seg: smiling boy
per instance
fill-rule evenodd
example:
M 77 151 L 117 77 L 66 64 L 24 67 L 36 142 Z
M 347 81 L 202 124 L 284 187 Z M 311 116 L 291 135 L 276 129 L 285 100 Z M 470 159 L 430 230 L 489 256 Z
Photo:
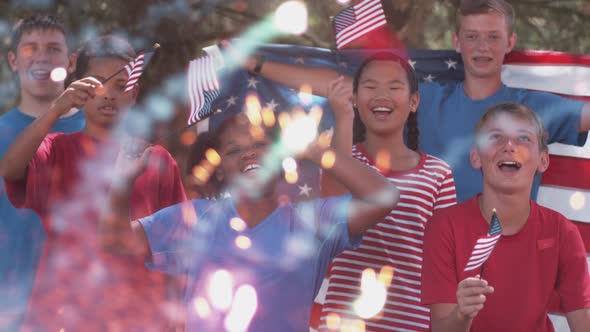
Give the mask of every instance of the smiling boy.
M 527 107 L 521 104 L 508 103 L 496 105 L 485 112 L 475 129 L 475 142 L 470 155 L 471 164 L 483 174 L 483 192 L 469 200 L 436 212 L 426 228 L 424 244 L 424 260 L 422 278 L 422 303 L 430 305 L 432 331 L 554 331 L 553 326 L 547 314 L 550 297 L 555 290 L 558 295 L 572 331 L 586 331 L 590 323 L 590 280 L 584 246 L 576 226 L 559 213 L 541 206 L 530 200 L 529 194 L 535 174 L 545 171 L 549 164 L 546 132 L 539 117 Z M 502 228 L 502 234 L 489 258 L 485 263 L 484 276 L 479 275 L 480 269 L 464 271 L 477 239 L 487 233 L 494 207 Z
M 0 161 L 0 173 L 12 187 L 24 188 L 26 193 L 24 200 L 12 197 L 15 205 L 30 208 L 40 215 L 47 238 L 23 329 L 33 331 L 99 331 L 164 330 L 169 323 L 162 306 L 165 296 L 164 275 L 146 272 L 143 261 L 123 256 L 104 253 L 98 241 L 98 219 L 112 181 L 112 170 L 122 145 L 114 130 L 122 115 L 136 102 L 137 88 L 129 93 L 124 92 L 127 78 L 124 70 L 105 83 L 106 78 L 117 72 L 137 55 L 125 40 L 112 36 L 96 37 L 84 45 L 78 53 L 74 82 L 52 103 L 49 110 L 34 121 L 14 142 Z M 148 166 L 133 187 L 129 215 L 139 218 L 186 199 L 177 165 L 168 152 L 160 146 L 153 146 Z M 73 108 L 83 108 L 87 121 L 82 133 L 46 135 L 58 119 Z M 142 306 L 133 316 L 125 311 L 133 306 Z

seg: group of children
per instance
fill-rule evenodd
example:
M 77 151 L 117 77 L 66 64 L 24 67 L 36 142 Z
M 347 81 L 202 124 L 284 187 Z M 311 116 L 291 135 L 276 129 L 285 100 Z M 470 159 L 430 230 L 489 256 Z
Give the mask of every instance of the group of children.
M 187 331 L 216 331 L 228 327 L 229 309 L 220 309 L 210 294 L 210 280 L 222 270 L 233 277 L 233 286 L 225 285 L 236 300 L 249 289 L 254 309 L 245 328 L 251 331 L 302 331 L 308 328 L 313 300 L 326 277 L 327 288 L 318 329 L 330 330 L 329 317 L 339 316 L 342 322 L 359 319 L 351 305 L 359 295 L 363 270 L 390 266 L 395 270 L 381 314 L 365 320 L 365 330 L 508 331 L 552 331 L 546 308 L 556 290 L 572 331 L 583 331 L 590 326 L 590 280 L 584 247 L 577 229 L 564 217 L 531 201 L 534 177 L 549 166 L 548 142 L 583 143 L 590 128 L 590 105 L 553 95 L 505 87 L 499 78 L 502 60 L 515 44 L 512 7 L 503 0 L 462 1 L 453 40 L 466 68 L 464 83 L 419 83 L 405 58 L 389 52 L 374 53 L 361 64 L 352 80 L 329 70 L 247 59 L 245 69 L 293 87 L 312 83 L 314 93 L 327 96 L 334 114 L 334 133 L 330 144 L 319 138 L 296 157 L 322 166 L 322 198 L 296 204 L 282 202 L 276 193 L 277 173 L 257 191 L 252 189 L 270 168 L 264 156 L 272 150 L 273 128 L 255 127 L 245 115 L 228 116 L 211 136 L 211 145 L 222 159 L 214 175 L 231 195 L 228 199 L 187 201 L 176 164 L 165 149 L 119 135 L 116 124 L 135 100 L 137 90 L 124 94 L 125 73 L 104 82 L 136 55 L 126 41 L 111 36 L 95 38 L 82 47 L 75 57 L 69 57 L 62 26 L 46 17 L 29 19 L 19 26 L 9 60 L 21 83 L 20 107 L 0 118 L 0 122 L 12 117 L 31 118 L 0 159 L 0 175 L 6 180 L 13 204 L 38 212 L 47 237 L 22 330 L 124 330 L 159 331 L 183 325 Z M 476 241 L 488 231 L 493 208 L 497 210 L 503 233 L 486 265 L 484 275 L 463 271 Z M 60 122 L 75 121 L 79 109 L 84 109 L 85 123 L 80 132 L 51 134 Z M 76 79 L 65 89 L 49 78 L 50 71 L 61 65 Z M 176 317 L 178 298 L 165 291 L 182 283 L 184 316 Z M 321 162 L 328 156 L 335 158 L 333 163 Z

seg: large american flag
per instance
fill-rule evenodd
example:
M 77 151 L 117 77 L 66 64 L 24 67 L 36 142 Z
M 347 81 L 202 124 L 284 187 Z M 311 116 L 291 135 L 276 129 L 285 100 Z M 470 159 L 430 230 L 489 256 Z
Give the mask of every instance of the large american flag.
M 478 268 L 483 265 L 488 258 L 491 254 L 501 235 L 502 231 L 501 225 L 498 218 L 495 210 L 494 209 L 487 234 L 479 238 L 478 239 L 475 244 L 471 255 L 465 267 L 464 271 L 470 271 Z
M 582 235 L 587 250 L 590 254 L 590 141 L 583 147 L 578 147 L 555 144 L 550 145 L 551 160 L 549 168 L 543 175 L 537 201 L 541 204 L 560 212 L 577 225 Z M 537 51 L 514 51 L 506 57 L 502 77 L 507 86 L 527 88 L 551 92 L 577 99 L 590 100 L 590 57 L 557 52 Z M 254 92 L 259 96 L 262 106 L 267 106 L 278 112 L 288 111 L 299 102 L 297 92 L 260 77 L 253 77 L 243 70 L 224 74 L 224 86 L 219 96 L 212 104 L 213 115 L 208 125 L 214 127 L 220 122 L 224 114 L 242 111 L 246 94 Z M 363 51 L 347 49 L 340 51 L 338 56 L 334 50 L 289 45 L 263 44 L 256 51 L 271 61 L 330 68 L 352 77 L 362 58 Z M 454 50 L 408 50 L 407 54 L 416 71 L 418 78 L 425 82 L 443 82 L 463 80 L 464 76 L 461 58 Z M 319 192 L 319 172 L 313 168 L 300 167 L 301 172 L 299 181 L 294 185 L 285 185 L 285 189 L 293 199 L 306 199 L 316 197 Z M 324 98 L 314 97 L 310 106 L 319 105 L 325 110 L 320 126 L 322 130 L 332 128 L 333 116 L 328 103 Z M 321 288 L 315 302 L 322 305 L 326 288 Z
M 190 125 L 205 118 L 210 115 L 213 110 L 211 104 L 219 95 L 220 85 L 213 57 L 206 55 L 203 57 L 190 61 L 187 77 L 187 81 L 190 104 L 190 113 L 187 124 Z
M 354 41 L 387 24 L 385 14 L 382 5 L 381 0 L 363 0 L 354 5 L 343 10 L 333 18 L 333 26 L 337 48 L 342 49 Z
M 155 48 L 150 50 L 140 52 L 136 57 L 127 64 L 124 68 L 127 74 L 127 81 L 124 92 L 128 92 L 134 89 L 140 77 L 150 61 L 155 52 Z

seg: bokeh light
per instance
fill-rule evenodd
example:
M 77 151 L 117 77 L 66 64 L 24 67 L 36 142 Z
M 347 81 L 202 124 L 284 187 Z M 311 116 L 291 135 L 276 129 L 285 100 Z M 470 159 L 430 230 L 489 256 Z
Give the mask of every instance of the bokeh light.
M 570 198 L 569 203 L 573 210 L 582 210 L 585 206 L 586 202 L 586 198 L 582 192 L 577 191 L 571 195 Z
M 65 68 L 61 67 L 56 67 L 58 68 L 55 68 L 51 71 L 50 76 L 51 80 L 55 82 L 62 82 L 66 79 L 67 75 L 67 72 Z
M 325 152 L 324 152 L 321 159 L 321 167 L 325 169 L 331 169 L 334 165 L 336 160 L 336 156 L 334 152 L 330 150 L 329 150 Z
M 295 172 L 297 169 L 297 164 L 294 158 L 290 157 L 286 157 L 282 162 L 282 166 L 286 173 L 287 172 Z
M 329 313 L 326 317 L 326 324 L 329 330 L 336 330 L 340 328 L 341 323 L 341 319 L 339 315 L 335 313 Z
M 208 302 L 204 298 L 200 297 L 198 297 L 194 299 L 193 304 L 194 310 L 196 311 L 197 315 L 203 319 L 208 319 L 211 314 L 211 309 Z
M 212 165 L 216 167 L 219 166 L 220 162 L 221 162 L 221 158 L 217 151 L 211 148 L 209 148 L 205 153 L 206 158 Z
M 310 116 L 302 116 L 290 122 L 290 124 L 282 130 L 282 139 L 286 148 L 291 151 L 297 153 L 304 151 L 309 144 L 317 137 L 317 124 Z
M 251 248 L 252 244 L 252 242 L 250 238 L 246 236 L 242 235 L 239 236 L 235 238 L 235 245 L 239 248 L 243 250 L 245 250 Z
M 303 84 L 300 88 L 298 95 L 299 101 L 302 105 L 310 105 L 312 101 L 313 96 L 312 93 L 312 89 L 311 85 L 307 84 Z
M 227 310 L 231 306 L 233 298 L 233 279 L 231 275 L 228 271 L 224 270 L 218 270 L 211 276 L 209 280 L 209 284 L 207 289 L 210 302 L 215 309 L 222 310 Z
M 306 31 L 308 22 L 308 15 L 306 5 L 300 1 L 287 1 L 280 5 L 275 12 L 273 22 L 277 30 L 286 33 L 297 34 L 301 34 Z
M 225 322 L 226 329 L 231 332 L 239 332 L 246 331 L 252 318 L 256 312 L 258 303 L 257 302 L 257 294 L 255 288 L 249 285 L 243 285 L 236 290 L 235 298 L 231 310 L 227 316 Z
M 385 172 L 391 169 L 391 160 L 389 151 L 388 151 L 384 149 L 380 149 L 379 151 L 378 149 L 376 156 L 375 165 L 381 172 Z
M 369 268 L 362 272 L 361 283 L 361 293 L 358 299 L 354 302 L 353 307 L 356 314 L 360 317 L 366 319 L 376 316 L 383 308 L 387 297 L 387 290 L 385 286 L 377 280 L 375 271 Z
M 247 224 L 242 219 L 237 217 L 234 217 L 230 219 L 230 227 L 234 230 L 238 232 L 241 232 L 245 230 L 247 226 Z
M 254 126 L 261 126 L 262 122 L 261 111 L 261 105 L 258 97 L 255 93 L 251 93 L 246 96 L 246 114 L 250 122 Z
M 264 107 L 262 111 L 262 116 L 263 122 L 266 127 L 272 127 L 275 125 L 276 121 L 276 119 L 274 113 L 272 109 L 268 107 Z
M 298 174 L 295 170 L 294 172 L 285 172 L 285 181 L 290 184 L 296 184 L 299 178 Z

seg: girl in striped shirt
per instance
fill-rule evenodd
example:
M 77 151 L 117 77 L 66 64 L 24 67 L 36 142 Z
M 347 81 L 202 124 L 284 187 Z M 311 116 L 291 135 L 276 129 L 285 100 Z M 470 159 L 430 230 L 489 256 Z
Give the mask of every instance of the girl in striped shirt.
M 319 331 L 341 330 L 346 325 L 365 325 L 365 331 L 408 330 L 426 332 L 429 328 L 429 309 L 421 304 L 421 285 L 422 253 L 424 229 L 434 210 L 455 204 L 456 200 L 453 176 L 449 164 L 437 158 L 418 151 L 418 140 L 417 111 L 419 100 L 418 83 L 413 70 L 406 60 L 392 53 L 381 52 L 371 56 L 363 62 L 357 71 L 352 85 L 342 76 L 330 82 L 327 90 L 330 103 L 335 115 L 333 146 L 338 151 L 352 151 L 353 156 L 379 171 L 400 189 L 401 197 L 399 203 L 384 219 L 366 232 L 358 249 L 344 251 L 334 259 L 316 301 L 312 315 L 312 328 L 320 315 Z M 367 269 L 371 269 L 378 274 L 382 271 L 393 270 L 393 277 L 390 284 L 385 287 L 387 292 L 383 308 L 375 314 L 355 312 L 354 303 L 361 298 L 361 275 Z M 322 195 L 330 196 L 344 193 L 343 187 L 326 173 L 322 175 Z M 380 305 L 371 299 L 369 305 Z

